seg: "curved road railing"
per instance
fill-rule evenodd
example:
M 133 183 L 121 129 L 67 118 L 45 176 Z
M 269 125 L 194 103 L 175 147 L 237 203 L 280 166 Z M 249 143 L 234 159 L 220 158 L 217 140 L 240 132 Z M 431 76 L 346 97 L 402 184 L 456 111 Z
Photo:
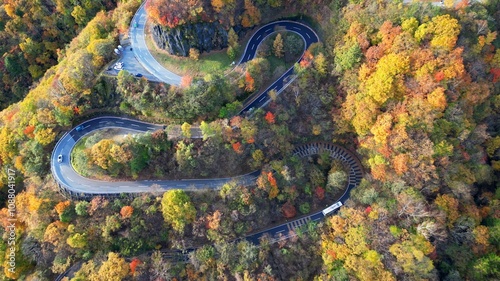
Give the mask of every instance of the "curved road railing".
M 159 129 L 163 126 L 128 119 L 115 117 L 102 117 L 87 121 L 78 126 L 82 130 L 76 130 L 75 128 L 63 135 L 54 148 L 51 158 L 51 170 L 62 191 L 71 198 L 88 198 L 96 195 L 113 196 L 123 193 L 132 193 L 155 192 L 151 186 L 153 185 L 158 188 L 157 192 L 178 188 L 191 188 L 195 189 L 206 188 L 216 188 L 231 180 L 236 180 L 242 182 L 250 182 L 258 176 L 258 171 L 237 177 L 212 179 L 195 179 L 175 181 L 132 181 L 110 182 L 93 180 L 81 176 L 74 170 L 70 162 L 71 150 L 78 140 L 95 130 L 112 127 L 141 132 L 145 132 Z M 285 29 L 300 35 L 304 42 L 304 51 L 312 44 L 320 41 L 318 36 L 309 26 L 296 22 L 284 20 L 267 24 L 258 29 L 252 36 L 247 44 L 239 64 L 247 62 L 255 57 L 258 47 L 264 39 L 277 31 Z M 174 74 L 164 68 L 151 56 L 145 42 L 144 29 L 147 21 L 144 2 L 132 19 L 132 46 L 138 60 L 159 79 L 167 83 L 176 83 L 172 78 Z M 278 94 L 293 81 L 293 67 L 288 70 L 269 87 L 249 101 L 239 113 L 244 114 L 254 108 L 266 106 L 270 99 L 268 92 L 274 89 Z M 62 163 L 58 163 L 57 158 L 60 154 L 63 158 Z M 181 77 L 177 76 L 174 80 Z
M 241 176 L 229 178 L 172 180 L 152 180 L 109 182 L 90 179 L 79 175 L 73 168 L 70 162 L 71 151 L 76 143 L 86 135 L 96 130 L 107 128 L 118 128 L 138 132 L 146 132 L 164 128 L 163 126 L 119 117 L 100 117 L 86 121 L 79 125 L 79 131 L 75 128 L 65 133 L 55 146 L 51 156 L 51 171 L 63 194 L 73 199 L 89 199 L 95 195 L 110 196 L 117 196 L 123 193 L 129 194 L 151 192 L 161 192 L 171 189 L 215 189 L 230 181 L 236 180 L 245 185 L 253 184 L 261 171 L 257 171 Z M 292 233 L 299 227 L 311 221 L 319 221 L 330 213 L 338 210 L 331 208 L 344 203 L 349 197 L 350 191 L 359 185 L 363 176 L 362 166 L 356 156 L 345 148 L 329 143 L 316 142 L 299 146 L 293 150 L 293 154 L 299 157 L 305 157 L 317 154 L 328 153 L 331 158 L 341 160 L 348 168 L 349 173 L 346 190 L 335 203 L 321 211 L 301 217 L 279 225 L 248 235 L 245 239 L 257 243 L 262 236 L 268 234 L 278 240 L 285 238 Z M 133 29 L 132 39 L 133 49 L 140 63 L 161 81 L 172 84 L 180 84 L 180 77 L 168 71 L 155 61 L 147 49 L 144 38 L 144 28 L 146 21 L 144 3 L 139 9 L 132 21 L 133 26 L 137 21 L 137 27 Z M 290 21 L 279 21 L 264 25 L 255 32 L 247 44 L 239 64 L 244 63 L 254 58 L 258 47 L 266 37 L 275 32 L 277 27 L 284 28 L 301 36 L 304 41 L 304 51 L 312 44 L 319 41 L 318 35 L 309 27 L 301 23 Z M 278 94 L 294 80 L 293 67 L 288 70 L 269 87 L 249 101 L 239 113 L 245 114 L 253 109 L 265 106 L 270 101 L 269 91 L 275 90 Z M 58 163 L 57 159 L 60 154 L 63 158 L 62 163 Z
M 73 129 L 63 135 L 56 145 L 51 156 L 51 169 L 54 177 L 58 183 L 61 191 L 70 198 L 74 199 L 78 198 L 85 199 L 100 195 L 109 197 L 118 196 L 123 193 L 127 193 L 134 194 L 152 192 L 150 193 L 162 192 L 172 189 L 197 189 L 210 188 L 215 189 L 230 181 L 236 181 L 246 184 L 255 181 L 261 171 L 256 171 L 251 173 L 235 177 L 227 178 L 203 179 L 160 180 L 120 181 L 112 182 L 90 179 L 82 176 L 74 170 L 70 160 L 71 152 L 76 143 L 84 137 L 94 131 L 109 128 L 118 128 L 134 132 L 143 133 L 163 129 L 163 126 L 125 118 L 108 116 L 110 117 L 99 117 L 84 122 L 78 126 L 79 130 Z M 62 157 L 62 163 L 57 162 L 60 154 Z
M 145 29 L 147 20 L 147 16 L 144 2 L 133 17 L 131 27 L 131 44 L 135 56 L 141 65 L 159 80 L 172 85 L 180 85 L 182 77 L 170 71 L 157 62 L 151 54 L 146 44 L 145 37 Z M 259 46 L 270 35 L 283 30 L 289 31 L 299 35 L 304 42 L 304 51 L 308 49 L 312 44 L 319 42 L 319 37 L 313 29 L 303 23 L 287 20 L 282 20 L 269 23 L 259 28 L 252 36 L 248 42 L 238 64 L 243 64 L 255 58 Z M 263 91 L 254 96 L 244 105 L 239 114 L 243 114 L 259 107 L 265 106 L 270 100 L 269 92 L 273 90 L 279 95 L 295 78 L 294 74 L 294 67 L 292 66 L 267 88 Z M 300 62 L 302 56 L 296 61 Z

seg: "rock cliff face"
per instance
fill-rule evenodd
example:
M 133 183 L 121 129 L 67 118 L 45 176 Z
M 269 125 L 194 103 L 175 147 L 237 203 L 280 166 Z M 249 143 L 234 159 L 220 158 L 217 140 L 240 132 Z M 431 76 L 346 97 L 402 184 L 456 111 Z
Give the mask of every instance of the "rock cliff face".
M 173 55 L 184 56 L 188 56 L 190 48 L 195 48 L 202 52 L 209 52 L 216 49 L 222 49 L 228 46 L 228 31 L 223 28 L 218 22 L 213 22 L 209 23 L 203 23 L 187 24 L 173 28 L 164 27 L 159 25 L 153 26 L 152 31 L 153 38 L 159 48 L 166 50 Z

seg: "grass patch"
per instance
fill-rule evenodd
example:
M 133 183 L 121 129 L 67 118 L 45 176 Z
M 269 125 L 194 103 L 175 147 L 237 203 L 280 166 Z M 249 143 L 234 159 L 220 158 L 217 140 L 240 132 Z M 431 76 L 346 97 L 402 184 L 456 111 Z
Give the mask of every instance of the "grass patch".
M 73 148 L 70 155 L 70 163 L 75 171 L 79 174 L 85 177 L 89 177 L 89 173 L 88 166 L 86 165 L 81 165 L 84 164 L 82 161 L 77 161 L 76 159 L 82 155 L 80 154 L 84 153 L 84 151 L 86 148 L 86 142 L 89 136 L 85 136 L 78 141 Z
M 196 61 L 188 57 L 181 57 L 169 55 L 167 51 L 157 48 L 149 32 L 146 37 L 146 44 L 151 54 L 162 66 L 176 74 L 181 76 L 188 75 L 195 77 L 199 76 L 202 77 L 208 74 L 227 71 L 231 69 L 235 66 L 230 64 L 234 61 L 236 62 L 240 59 L 238 57 L 233 60 L 226 54 L 226 50 L 219 50 L 200 54 L 199 59 Z M 246 42 L 242 42 L 238 50 L 239 55 L 246 43 Z

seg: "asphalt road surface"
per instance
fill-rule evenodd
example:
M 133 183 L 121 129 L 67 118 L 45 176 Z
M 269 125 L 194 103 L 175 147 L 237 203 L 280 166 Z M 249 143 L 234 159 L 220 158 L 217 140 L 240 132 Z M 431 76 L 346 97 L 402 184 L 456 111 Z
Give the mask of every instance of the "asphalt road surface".
M 255 58 L 258 47 L 266 37 L 276 32 L 284 30 L 298 34 L 304 40 L 304 51 L 308 49 L 313 43 L 319 42 L 319 38 L 315 32 L 308 26 L 298 22 L 290 21 L 278 21 L 267 24 L 260 28 L 253 34 L 246 47 L 243 55 L 239 63 L 239 65 Z M 294 66 L 293 66 L 288 70 L 265 90 L 252 98 L 250 101 L 245 104 L 239 114 L 244 114 L 258 108 L 265 106 L 270 100 L 269 91 L 273 90 L 277 92 L 278 94 L 288 86 L 294 79 Z M 302 59 L 302 55 L 297 61 L 298 62 Z
M 94 180 L 83 177 L 76 172 L 70 163 L 70 157 L 73 147 L 81 138 L 95 130 L 110 128 L 119 128 L 134 132 L 144 132 L 164 129 L 162 126 L 124 118 L 114 117 L 99 117 L 80 124 L 78 132 L 75 127 L 63 136 L 56 145 L 51 156 L 51 166 L 52 172 L 62 191 L 74 198 L 88 198 L 98 195 L 111 196 L 126 193 L 162 192 L 171 189 L 216 189 L 231 180 L 236 180 L 245 185 L 254 184 L 256 179 L 260 174 L 260 170 L 245 175 L 230 178 L 168 180 L 121 181 L 111 182 Z M 313 143 L 296 147 L 293 153 L 301 158 L 322 153 L 328 153 L 332 159 L 340 159 L 349 169 L 347 189 L 335 204 L 344 203 L 349 197 L 350 191 L 358 186 L 363 176 L 362 167 L 359 161 L 352 153 L 337 145 L 326 143 Z M 164 82 L 176 85 L 180 83 L 180 77 L 168 71 L 156 62 L 147 49 L 144 39 L 144 28 L 146 20 L 144 5 L 142 5 L 132 20 L 132 44 L 134 53 L 141 64 L 157 78 Z M 258 29 L 251 38 L 239 63 L 244 63 L 254 58 L 259 45 L 266 37 L 275 32 L 277 27 L 296 33 L 301 36 L 305 43 L 304 50 L 320 39 L 311 28 L 303 24 L 291 21 L 280 21 L 268 24 Z M 243 238 L 258 244 L 260 238 L 266 234 L 276 241 L 285 239 L 294 233 L 296 229 L 312 221 L 318 221 L 337 210 L 326 212 L 326 205 L 324 210 L 291 220 L 283 224 L 277 225 L 249 235 Z M 269 101 L 268 91 L 275 90 L 280 93 L 294 79 L 293 67 L 288 70 L 267 89 L 246 104 L 240 114 L 245 114 L 253 109 L 265 106 Z M 60 163 L 57 161 L 60 154 L 64 160 Z
M 145 36 L 146 36 L 145 31 L 147 16 L 145 7 L 146 0 L 140 7 L 134 16 L 132 20 L 130 29 L 131 45 L 134 54 L 136 58 L 142 65 L 142 66 L 159 80 L 172 85 L 180 85 L 182 77 L 166 69 L 154 59 L 146 45 Z
M 244 183 L 253 182 L 260 173 L 259 171 L 238 177 L 230 178 L 202 179 L 168 180 L 121 181 L 113 182 L 102 181 L 86 178 L 78 174 L 73 168 L 70 162 L 70 156 L 75 144 L 84 136 L 96 130 L 108 128 L 119 128 L 140 133 L 162 129 L 163 126 L 147 123 L 135 120 L 116 117 L 101 117 L 86 121 L 78 126 L 84 129 L 78 131 L 74 128 L 68 132 L 59 140 L 54 149 L 51 158 L 51 168 L 54 177 L 63 189 L 72 196 L 79 197 L 85 197 L 85 195 L 106 195 L 128 193 L 162 192 L 171 189 L 192 189 L 217 188 L 232 180 L 239 180 Z M 57 162 L 60 154 L 64 160 L 61 163 Z
M 179 188 L 191 188 L 195 189 L 204 188 L 217 188 L 231 180 L 239 180 L 243 182 L 248 182 L 255 179 L 258 175 L 259 171 L 233 178 L 184 180 L 177 181 L 173 180 L 110 182 L 93 180 L 81 176 L 73 169 L 70 163 L 71 150 L 80 138 L 94 130 L 114 127 L 141 132 L 153 131 L 162 128 L 162 126 L 146 123 L 134 120 L 114 117 L 101 117 L 84 122 L 80 125 L 84 130 L 78 131 L 74 128 L 63 136 L 56 145 L 51 157 L 51 168 L 55 178 L 66 191 L 73 196 L 80 197 L 88 195 L 151 192 Z M 143 4 L 132 19 L 131 26 L 131 34 L 133 50 L 141 64 L 160 80 L 171 84 L 180 83 L 180 77 L 163 68 L 150 54 L 145 44 L 144 37 L 144 29 L 146 21 L 145 5 Z M 264 25 L 253 34 L 248 43 L 239 64 L 244 63 L 254 58 L 259 45 L 266 37 L 279 30 L 285 29 L 298 34 L 304 41 L 304 51 L 312 44 L 320 40 L 311 28 L 303 24 L 291 21 L 279 21 Z M 293 73 L 293 67 L 288 70 L 267 89 L 248 103 L 239 114 L 244 114 L 253 108 L 265 106 L 269 101 L 268 91 L 272 90 L 281 91 L 291 82 L 290 78 Z M 60 154 L 64 161 L 59 164 L 57 160 Z M 154 184 L 162 190 L 150 187 Z

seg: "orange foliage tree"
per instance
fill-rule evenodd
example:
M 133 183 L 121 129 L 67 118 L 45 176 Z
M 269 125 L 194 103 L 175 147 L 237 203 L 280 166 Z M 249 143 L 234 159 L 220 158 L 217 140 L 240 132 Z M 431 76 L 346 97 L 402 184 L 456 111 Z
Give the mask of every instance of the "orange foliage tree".
M 67 201 L 63 201 L 56 204 L 55 209 L 58 214 L 59 215 L 60 215 L 70 206 L 70 202 L 68 199 Z
M 28 125 L 23 131 L 23 132 L 26 136 L 30 138 L 34 138 L 34 134 L 33 133 L 35 129 L 35 126 L 31 125 Z
M 134 209 L 132 206 L 125 206 L 121 208 L 120 215 L 121 215 L 123 219 L 130 218 L 132 216 Z
M 275 122 L 275 117 L 273 113 L 268 111 L 265 116 L 265 120 L 270 124 L 274 124 Z
M 306 50 L 303 55 L 301 60 L 300 63 L 299 63 L 302 68 L 306 68 L 310 66 L 314 58 L 314 57 L 310 51 L 308 50 Z
M 270 187 L 269 194 L 269 199 L 273 199 L 276 198 L 279 192 L 278 185 L 277 187 L 277 182 L 272 172 L 268 172 L 267 176 L 271 189 Z
M 243 149 L 242 151 L 242 146 L 240 142 L 236 142 L 232 144 L 232 146 L 233 150 L 237 153 L 242 153 Z
M 245 91 L 249 92 L 253 92 L 255 89 L 255 81 L 253 77 L 251 76 L 249 72 L 246 72 L 245 77 Z
M 186 88 L 190 86 L 192 82 L 193 78 L 193 77 L 189 75 L 185 75 L 181 78 L 181 82 L 180 85 L 182 88 Z

